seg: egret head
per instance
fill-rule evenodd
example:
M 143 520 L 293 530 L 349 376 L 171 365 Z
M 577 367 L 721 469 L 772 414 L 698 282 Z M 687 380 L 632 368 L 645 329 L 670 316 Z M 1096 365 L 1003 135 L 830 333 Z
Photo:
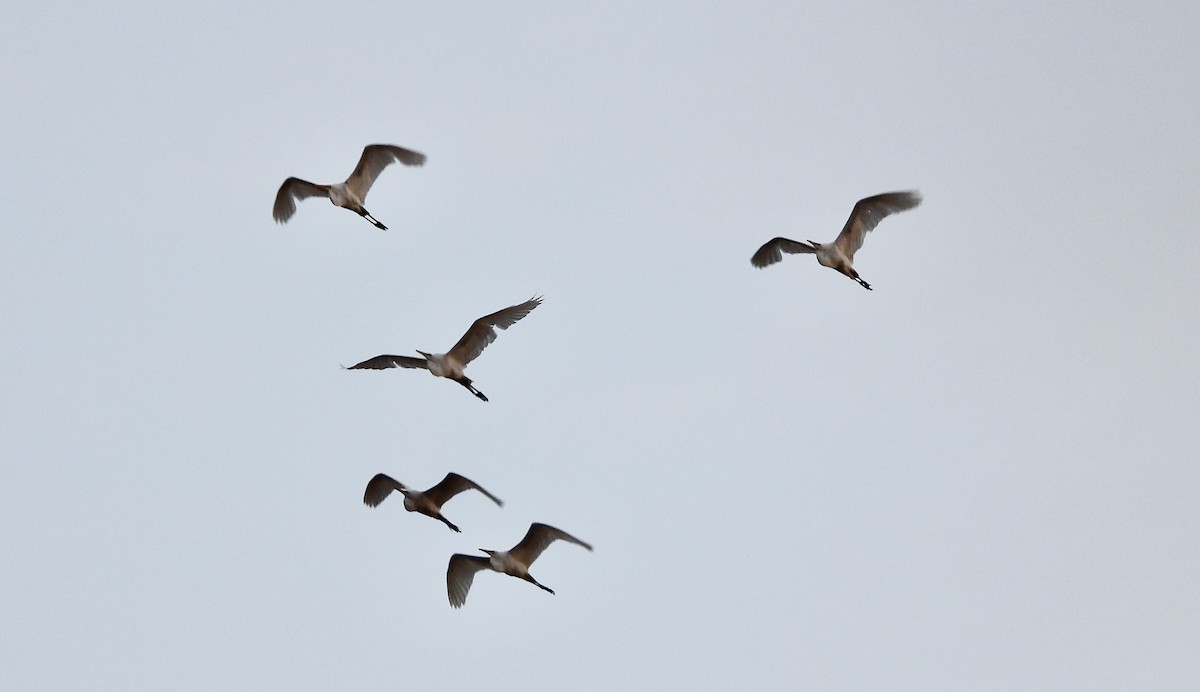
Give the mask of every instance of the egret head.
M 432 354 L 420 350 L 416 350 L 416 352 L 428 360 L 432 358 Z
M 497 551 L 486 549 L 482 549 L 481 547 L 479 550 L 484 553 L 490 556 L 494 556 Z
M 820 249 L 822 246 L 822 244 L 818 242 L 810 240 L 806 241 L 816 249 Z

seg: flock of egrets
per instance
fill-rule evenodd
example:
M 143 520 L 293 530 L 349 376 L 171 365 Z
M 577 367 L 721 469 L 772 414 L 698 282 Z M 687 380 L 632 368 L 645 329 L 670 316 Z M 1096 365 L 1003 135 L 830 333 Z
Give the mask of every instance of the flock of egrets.
M 750 259 L 754 267 L 763 268 L 780 261 L 783 253 L 815 254 L 819 264 L 835 269 L 871 291 L 871 287 L 853 267 L 853 260 L 864 239 L 887 215 L 915 208 L 922 201 L 917 191 L 884 193 L 858 200 L 840 234 L 831 243 L 801 242 L 777 236 L 760 247 Z M 407 166 L 422 166 L 427 158 L 423 154 L 393 145 L 366 145 L 354 171 L 345 182 L 329 185 L 317 184 L 289 176 L 278 189 L 273 209 L 273 219 L 283 224 L 296 212 L 295 201 L 318 196 L 328 198 L 332 204 L 354 211 L 381 230 L 388 229 L 363 206 L 371 186 L 386 167 L 397 160 Z M 496 337 L 495 328 L 506 329 L 526 316 L 543 301 L 536 296 L 526 301 L 476 319 L 463 336 L 445 353 L 416 352 L 422 357 L 379 355 L 356 364 L 348 369 L 379 369 L 396 368 L 425 369 L 433 375 L 456 381 L 485 403 L 489 399 L 464 375 L 464 370 Z M 446 574 L 448 600 L 455 609 L 463 605 L 477 571 L 489 569 L 528 581 L 553 595 L 554 591 L 536 581 L 529 573 L 529 567 L 554 540 L 563 540 L 592 550 L 592 546 L 557 528 L 533 522 L 523 539 L 508 551 L 480 549 L 487 557 L 458 554 L 451 555 Z M 437 519 L 457 533 L 461 530 L 441 514 L 442 505 L 461 492 L 475 489 L 502 507 L 503 502 L 473 481 L 451 471 L 439 483 L 425 491 L 417 491 L 380 472 L 365 487 L 363 502 L 371 508 L 380 505 L 393 491 L 402 493 L 404 509 Z

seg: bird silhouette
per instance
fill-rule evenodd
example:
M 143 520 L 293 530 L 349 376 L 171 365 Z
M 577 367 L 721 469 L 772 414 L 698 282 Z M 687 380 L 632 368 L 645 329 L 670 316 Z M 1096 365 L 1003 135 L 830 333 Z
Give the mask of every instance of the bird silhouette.
M 364 492 L 363 503 L 371 507 L 379 506 L 394 490 L 404 495 L 403 506 L 408 512 L 417 512 L 442 521 L 454 532 L 461 532 L 459 528 L 444 517 L 441 512 L 441 507 L 449 500 L 460 493 L 469 490 L 477 490 L 502 508 L 504 502 L 474 482 L 456 473 L 450 472 L 439 483 L 425 491 L 419 491 L 408 487 L 388 475 L 381 473 L 375 475 L 368 483 Z
M 763 268 L 780 261 L 784 252 L 792 254 L 800 253 L 815 254 L 820 265 L 830 267 L 851 278 L 868 290 L 873 289 L 852 266 L 854 255 L 861 247 L 866 234 L 874 229 L 882 219 L 889 215 L 914 208 L 922 202 L 920 194 L 914 191 L 884 193 L 859 200 L 855 205 L 842 231 L 832 243 L 824 244 L 809 240 L 808 244 L 782 237 L 776 237 L 759 248 L 750 259 L 754 267 Z
M 552 594 L 553 590 L 535 580 L 529 573 L 529 567 L 553 541 L 562 540 L 581 546 L 592 552 L 592 546 L 555 527 L 540 523 L 532 523 L 522 541 L 508 551 L 481 549 L 488 557 L 457 554 L 451 556 L 447 570 L 447 591 L 450 604 L 455 608 L 460 608 L 465 602 L 476 572 L 489 569 L 527 581 Z
M 345 182 L 328 185 L 316 184 L 294 177 L 287 178 L 278 189 L 273 209 L 273 217 L 277 223 L 286 223 L 296 211 L 296 201 L 318 196 L 327 198 L 335 205 L 355 212 L 382 230 L 388 229 L 367 211 L 363 205 L 368 192 L 382 171 L 396 160 L 408 166 L 422 166 L 426 159 L 424 154 L 393 145 L 373 144 L 365 147 L 356 168 Z
M 417 350 L 421 358 L 393 355 L 379 355 L 351 366 L 346 369 L 379 369 L 396 368 L 425 369 L 435 376 L 447 378 L 457 382 L 483 401 L 488 401 L 487 397 L 474 386 L 472 380 L 465 376 L 464 368 L 482 353 L 485 348 L 496 339 L 495 328 L 505 329 L 526 316 L 542 302 L 542 297 L 536 296 L 521 304 L 511 306 L 477 319 L 467 331 L 450 350 L 442 354 L 429 353 Z

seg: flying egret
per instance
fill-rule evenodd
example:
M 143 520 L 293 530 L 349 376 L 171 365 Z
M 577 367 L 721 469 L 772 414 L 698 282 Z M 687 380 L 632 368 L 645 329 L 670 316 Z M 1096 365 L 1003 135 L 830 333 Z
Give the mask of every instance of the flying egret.
M 816 254 L 817 261 L 823 266 L 830 267 L 853 279 L 868 290 L 872 290 L 871 286 L 861 278 L 852 265 L 854 255 L 861 247 L 866 234 L 874 229 L 882 219 L 891 214 L 912 209 L 921 203 L 922 199 L 917 191 L 884 193 L 859 200 L 855 205 L 849 218 L 837 239 L 828 245 L 809 240 L 807 244 L 781 237 L 776 237 L 759 248 L 750 260 L 755 267 L 764 268 L 781 260 L 782 252 Z
M 454 532 L 461 532 L 459 528 L 444 517 L 440 510 L 445 503 L 456 495 L 467 490 L 477 490 L 502 508 L 504 502 L 474 482 L 458 474 L 450 472 L 436 485 L 423 492 L 408 487 L 383 473 L 376 474 L 368 483 L 364 492 L 363 503 L 371 507 L 376 507 L 394 491 L 402 493 L 404 497 L 403 505 L 408 512 L 417 512 L 442 521 Z
M 423 358 L 392 355 L 380 355 L 351 366 L 346 369 L 383 369 L 396 367 L 413 369 L 418 368 L 428 370 L 432 375 L 456 381 L 483 401 L 488 401 L 487 397 L 473 386 L 472 381 L 463 374 L 465 366 L 479 356 L 487 346 L 496 339 L 495 327 L 505 329 L 526 316 L 542 302 L 542 297 L 536 296 L 521 304 L 511 306 L 476 320 L 468 330 L 450 350 L 442 355 L 416 350 Z
M 460 608 L 464 604 L 476 572 L 488 569 L 525 580 L 552 594 L 553 590 L 536 581 L 529 573 L 529 567 L 552 542 L 559 539 L 579 545 L 591 551 L 592 546 L 555 527 L 540 523 L 533 523 L 522 540 L 508 552 L 479 549 L 489 557 L 455 554 L 450 559 L 447 571 L 447 588 L 450 604 L 455 608 Z
M 393 145 L 373 144 L 365 147 L 356 168 L 345 182 L 331 185 L 316 184 L 294 177 L 287 178 L 278 190 L 273 209 L 273 217 L 277 223 L 286 223 L 296 211 L 295 201 L 317 196 L 327 197 L 334 205 L 352 210 L 382 230 L 388 229 L 370 214 L 363 205 L 367 193 L 382 171 L 395 160 L 409 166 L 422 166 L 426 159 L 424 154 Z

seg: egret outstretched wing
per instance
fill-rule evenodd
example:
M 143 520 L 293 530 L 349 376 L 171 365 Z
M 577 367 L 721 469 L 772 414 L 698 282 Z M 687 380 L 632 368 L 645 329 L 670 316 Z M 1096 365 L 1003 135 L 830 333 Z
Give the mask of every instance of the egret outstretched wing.
M 782 260 L 782 252 L 791 254 L 804 253 L 815 253 L 816 249 L 805 243 L 781 237 L 776 237 L 759 248 L 751 258 L 752 265 L 759 268 L 763 268 Z
M 583 547 L 590 551 L 594 548 L 590 545 L 559 529 L 542 523 L 533 523 L 522 540 L 508 552 L 510 556 L 522 562 L 527 566 L 532 564 L 549 545 L 556 540 L 563 540 Z
M 449 562 L 446 577 L 448 597 L 452 607 L 459 608 L 464 604 L 476 573 L 481 570 L 490 569 L 490 561 L 488 557 L 453 554 Z
M 376 507 L 381 503 L 394 491 L 402 493 L 408 489 L 406 486 L 385 474 L 379 473 L 370 480 L 365 488 L 363 500 L 364 504 L 372 507 Z
M 393 145 L 373 144 L 365 147 L 356 168 L 345 182 L 346 186 L 357 195 L 360 200 L 365 200 L 367 194 L 373 184 L 383 170 L 393 162 L 397 161 L 409 166 L 422 166 L 426 159 L 424 154 Z
M 440 507 L 443 504 L 456 495 L 467 490 L 477 490 L 501 507 L 504 502 L 474 482 L 456 473 L 449 472 L 443 480 L 428 490 L 424 494 Z
M 495 328 L 505 329 L 526 316 L 543 301 L 542 297 L 536 296 L 521 304 L 511 306 L 476 320 L 467 331 L 447 353 L 447 357 L 464 366 L 479 356 L 488 345 L 496 339 Z
M 852 262 L 855 253 L 861 248 L 865 235 L 876 227 L 882 219 L 891 214 L 911 209 L 919 205 L 922 200 L 920 194 L 914 191 L 884 193 L 859 200 L 855 205 L 843 229 L 835 241 L 837 247 Z
M 316 196 L 328 197 L 329 186 L 315 184 L 295 177 L 289 177 L 283 183 L 277 193 L 273 209 L 273 219 L 279 223 L 284 223 L 292 217 L 296 210 L 296 201 Z
M 386 369 L 391 368 L 428 369 L 428 362 L 423 358 L 392 355 L 380 355 L 350 366 L 345 369 Z

